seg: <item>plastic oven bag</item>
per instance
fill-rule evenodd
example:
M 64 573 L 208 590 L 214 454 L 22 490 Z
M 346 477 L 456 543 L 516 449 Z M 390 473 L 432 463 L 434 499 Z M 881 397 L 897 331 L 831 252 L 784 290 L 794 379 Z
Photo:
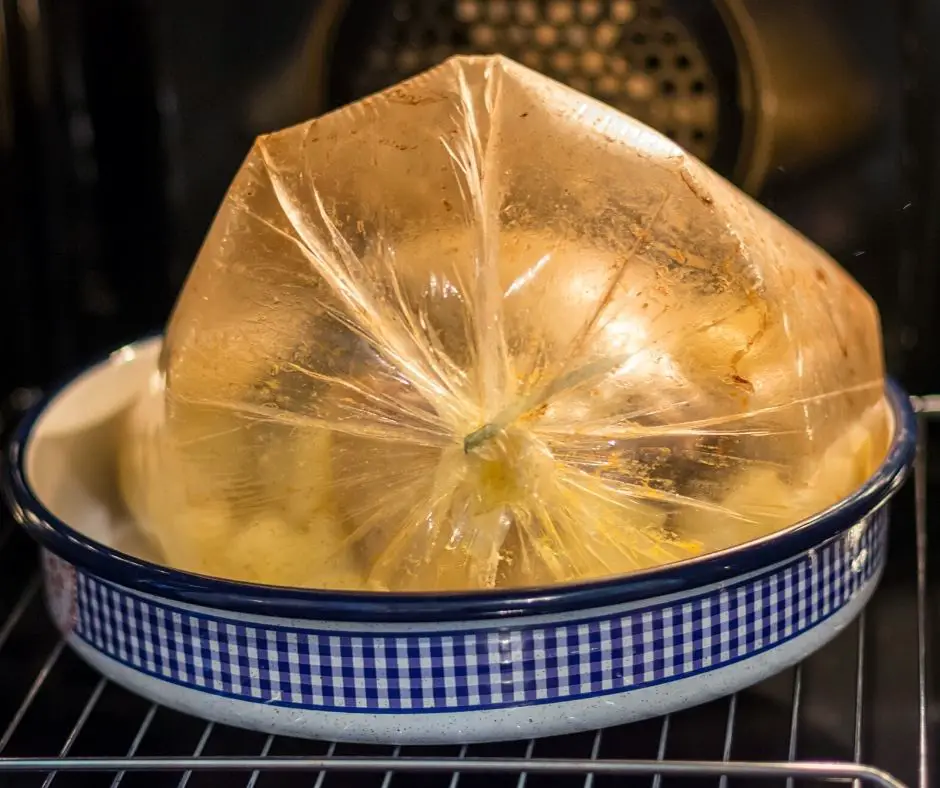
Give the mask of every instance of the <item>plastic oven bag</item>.
M 404 591 L 462 590 L 541 585 L 628 573 L 731 546 L 781 529 L 833 504 L 867 479 L 885 455 L 889 435 L 878 314 L 868 295 L 827 255 L 665 137 L 602 104 L 501 57 L 455 58 L 405 83 L 318 119 L 258 139 L 229 189 L 169 322 L 159 372 L 129 417 L 121 457 L 121 484 L 130 509 L 169 565 L 203 573 L 279 585 Z

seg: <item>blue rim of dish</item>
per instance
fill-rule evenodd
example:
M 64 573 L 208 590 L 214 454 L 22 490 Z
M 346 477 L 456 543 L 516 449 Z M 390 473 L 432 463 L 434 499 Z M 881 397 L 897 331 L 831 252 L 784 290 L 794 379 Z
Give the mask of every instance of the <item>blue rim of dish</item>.
M 59 394 L 82 376 L 110 362 L 113 353 L 51 391 L 25 415 L 9 443 L 2 487 L 15 518 L 40 545 L 80 570 L 124 587 L 169 600 L 228 611 L 271 617 L 356 622 L 459 622 L 564 613 L 646 600 L 696 589 L 765 568 L 817 546 L 844 532 L 885 503 L 906 479 L 916 451 L 917 420 L 908 396 L 894 380 L 887 380 L 886 394 L 894 416 L 895 430 L 886 458 L 867 483 L 829 509 L 776 534 L 718 552 L 661 567 L 607 579 L 529 589 L 439 593 L 393 593 L 316 590 L 259 585 L 198 575 L 165 567 L 123 554 L 83 536 L 49 512 L 33 493 L 25 472 L 26 449 L 35 423 Z M 159 337 L 150 337 L 128 346 L 136 348 Z

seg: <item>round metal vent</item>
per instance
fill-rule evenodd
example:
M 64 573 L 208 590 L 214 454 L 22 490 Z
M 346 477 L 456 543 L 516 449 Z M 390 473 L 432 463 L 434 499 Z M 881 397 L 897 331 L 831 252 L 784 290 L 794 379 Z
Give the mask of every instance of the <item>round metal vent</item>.
M 704 161 L 712 156 L 718 135 L 718 98 L 716 81 L 703 52 L 682 21 L 666 10 L 660 0 L 398 0 L 380 4 L 370 0 L 351 0 L 340 29 L 328 84 L 330 103 L 341 104 L 391 85 L 430 67 L 455 54 L 500 53 L 601 100 L 661 130 Z

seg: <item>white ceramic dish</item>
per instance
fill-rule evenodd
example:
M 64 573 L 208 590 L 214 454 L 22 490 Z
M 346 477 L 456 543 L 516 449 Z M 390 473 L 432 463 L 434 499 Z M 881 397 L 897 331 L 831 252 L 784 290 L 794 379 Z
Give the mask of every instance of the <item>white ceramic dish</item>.
M 905 477 L 913 458 L 916 426 L 908 398 L 893 383 L 887 387 L 895 422 L 894 439 L 885 463 L 865 486 L 826 512 L 773 537 L 674 566 L 601 582 L 510 593 L 407 595 L 310 591 L 249 585 L 173 571 L 122 552 L 133 532 L 122 516 L 113 483 L 116 422 L 157 361 L 159 338 L 126 347 L 72 380 L 25 419 L 11 445 L 5 488 L 19 522 L 41 543 L 47 601 L 53 619 L 67 641 L 85 660 L 116 682 L 165 705 L 224 723 L 280 734 L 372 743 L 462 743 L 552 735 L 617 724 L 697 704 L 755 683 L 791 665 L 829 641 L 859 613 L 878 585 L 886 557 L 889 499 Z

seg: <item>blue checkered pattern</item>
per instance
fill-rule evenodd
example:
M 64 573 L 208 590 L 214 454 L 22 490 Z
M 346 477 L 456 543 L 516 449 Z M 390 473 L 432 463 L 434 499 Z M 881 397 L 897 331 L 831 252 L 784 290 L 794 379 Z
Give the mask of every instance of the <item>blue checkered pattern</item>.
M 888 513 L 883 510 L 852 531 L 765 574 L 714 591 L 650 607 L 561 623 L 532 626 L 519 622 L 470 630 L 384 633 L 330 631 L 243 623 L 216 612 L 197 613 L 147 599 L 78 572 L 76 634 L 97 650 L 138 671 L 200 691 L 258 703 L 349 712 L 414 713 L 473 710 L 586 698 L 669 682 L 750 658 L 808 630 L 841 608 L 884 564 Z

